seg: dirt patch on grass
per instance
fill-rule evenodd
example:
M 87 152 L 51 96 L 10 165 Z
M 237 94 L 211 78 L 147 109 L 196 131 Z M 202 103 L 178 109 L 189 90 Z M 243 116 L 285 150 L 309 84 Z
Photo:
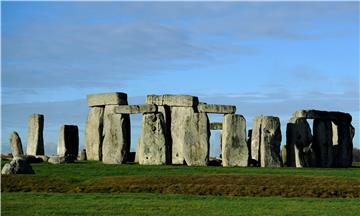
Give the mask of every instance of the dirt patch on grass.
M 2 176 L 1 189 L 2 192 L 17 192 L 21 191 L 44 192 L 77 192 L 86 193 L 101 192 L 105 193 L 112 192 L 140 192 L 161 193 L 182 194 L 205 195 L 253 196 L 272 196 L 295 197 L 333 197 L 356 198 L 360 198 L 360 179 L 352 178 L 330 177 L 296 176 L 254 175 L 210 175 L 188 176 L 125 176 L 103 177 L 79 181 L 72 179 L 63 179 L 21 175 L 17 176 Z

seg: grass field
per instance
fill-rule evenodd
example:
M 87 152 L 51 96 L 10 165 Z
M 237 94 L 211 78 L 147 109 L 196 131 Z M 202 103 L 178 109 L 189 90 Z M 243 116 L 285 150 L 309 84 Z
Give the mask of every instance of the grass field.
M 253 167 L 243 168 L 169 166 L 140 166 L 135 164 L 119 165 L 105 165 L 100 162 L 88 161 L 82 161 L 72 164 L 54 165 L 46 163 L 32 164 L 35 175 L 2 176 L 1 186 L 2 196 L 2 214 L 7 215 L 102 215 L 213 215 L 270 215 L 356 215 L 360 210 L 360 167 L 342 169 L 308 168 L 301 169 L 291 168 L 257 168 Z

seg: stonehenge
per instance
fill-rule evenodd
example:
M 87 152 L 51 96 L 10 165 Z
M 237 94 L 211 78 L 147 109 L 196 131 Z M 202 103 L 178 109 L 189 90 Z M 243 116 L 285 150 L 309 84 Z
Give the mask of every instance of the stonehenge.
M 220 144 L 221 154 L 220 158 L 216 158 L 222 166 L 227 167 L 237 166 L 242 167 L 252 166 L 263 167 L 350 167 L 352 163 L 353 138 L 356 131 L 351 124 L 352 118 L 349 113 L 312 110 L 299 110 L 293 113 L 286 126 L 286 145 L 281 146 L 282 136 L 279 118 L 274 116 L 256 116 L 253 120 L 252 128 L 248 130 L 245 117 L 240 114 L 236 114 L 236 106 L 231 105 L 209 104 L 199 101 L 198 97 L 187 95 L 147 95 L 144 104 L 128 105 L 127 94 L 120 92 L 93 94 L 87 96 L 88 110 L 84 134 L 85 149 L 79 152 L 79 128 L 75 125 L 64 125 L 60 126 L 57 154 L 49 157 L 44 155 L 44 142 L 43 138 L 44 116 L 40 114 L 30 114 L 28 125 L 28 142 L 25 156 L 23 151 L 20 137 L 15 131 L 10 134 L 10 143 L 13 157 L 46 157 L 46 161 L 53 164 L 72 163 L 78 158 L 82 160 L 95 160 L 107 164 L 137 163 L 141 165 L 173 165 L 206 166 L 213 164 L 214 157 L 210 159 L 210 142 L 211 130 L 220 130 Z M 142 114 L 141 132 L 137 143 L 131 143 L 131 126 L 130 117 L 134 114 Z M 210 122 L 208 114 L 222 115 L 222 122 Z M 136 153 L 130 151 L 132 145 L 136 145 Z M 308 122 L 309 118 L 314 122 L 311 126 Z

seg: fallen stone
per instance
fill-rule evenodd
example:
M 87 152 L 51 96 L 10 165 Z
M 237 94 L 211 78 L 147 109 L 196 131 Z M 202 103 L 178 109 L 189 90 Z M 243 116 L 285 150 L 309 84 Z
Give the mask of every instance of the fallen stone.
M 197 97 L 192 96 L 188 95 L 147 95 L 146 102 L 148 104 L 153 104 L 161 106 L 164 105 L 170 106 L 189 107 L 193 107 L 197 106 L 199 102 Z
M 231 114 L 226 114 L 224 117 L 223 127 L 222 134 L 222 164 L 224 167 L 229 166 L 240 166 L 244 167 L 248 165 L 248 150 L 246 140 L 246 122 L 245 118 L 241 115 Z
M 170 149 L 168 148 L 168 144 L 166 138 L 166 126 L 164 123 L 164 119 L 162 113 L 158 113 L 156 114 L 152 113 L 148 113 L 143 115 L 142 122 L 142 128 L 140 142 L 138 152 L 139 156 L 138 160 L 139 164 L 144 165 L 158 165 L 165 164 L 169 163 L 169 157 Z
M 263 116 L 261 123 L 261 133 L 260 156 L 260 166 L 263 167 L 281 167 L 282 163 L 280 153 L 281 140 L 282 138 L 280 126 L 280 121 L 278 117 L 268 116 Z
M 85 143 L 87 158 L 89 160 L 101 160 L 102 158 L 102 153 L 103 131 L 103 125 L 104 111 L 104 107 L 92 107 L 89 111 L 86 124 L 85 133 Z
M 198 111 L 201 112 L 212 113 L 229 114 L 234 114 L 236 111 L 236 106 L 226 105 L 208 104 L 199 104 L 197 107 Z
M 223 124 L 220 122 L 213 122 L 211 123 L 210 124 L 210 129 L 213 130 L 222 130 Z
M 74 163 L 74 162 L 76 158 L 77 157 L 71 156 L 64 156 L 54 155 L 56 156 L 52 155 L 54 156 L 50 156 L 48 160 L 48 163 L 55 164 L 61 164 L 70 163 Z
M 80 153 L 79 161 L 80 160 L 87 160 L 86 149 L 83 149 Z
M 12 151 L 12 154 L 14 157 L 23 155 L 24 154 L 23 152 L 22 143 L 20 138 L 17 132 L 13 131 L 10 135 L 10 143 Z
M 157 112 L 157 106 L 152 104 L 144 104 L 140 105 L 120 105 L 115 107 L 114 109 L 114 113 L 121 114 L 130 114 L 147 113 L 153 113 Z
M 127 94 L 120 92 L 116 92 L 112 93 L 108 93 L 94 94 L 87 95 L 87 98 L 88 106 L 92 107 L 96 106 L 115 105 L 127 105 Z
M 58 143 L 57 154 L 60 156 L 72 156 L 76 157 L 78 156 L 79 146 L 79 138 L 78 127 L 75 125 L 62 125 L 60 129 Z
M 44 147 L 43 134 L 44 120 L 44 116 L 39 114 L 33 114 L 29 116 L 28 131 L 28 135 L 27 150 L 27 154 L 30 155 L 44 155 Z
M 121 164 L 126 162 L 130 149 L 130 119 L 128 114 L 114 114 L 110 113 L 105 115 L 104 120 L 106 122 L 104 126 L 104 133 L 105 131 L 102 149 L 103 157 L 102 156 L 103 163 L 110 164 Z
M 188 166 L 207 166 L 209 159 L 209 142 L 210 134 L 209 121 L 208 117 L 206 113 L 191 113 L 186 119 L 185 141 L 183 144 L 183 153 L 185 161 Z
M 48 156 L 44 155 L 35 155 L 35 158 L 42 160 L 42 162 L 47 162 L 49 158 Z
M 1 173 L 4 175 L 17 174 L 35 174 L 35 173 L 31 166 L 27 161 L 20 157 L 14 157 L 12 161 L 9 163 L 5 164 L 3 168 Z
M 29 163 L 31 164 L 32 163 L 41 163 L 45 161 L 41 158 L 37 157 L 33 155 L 24 155 L 22 156 L 18 156 L 25 160 Z

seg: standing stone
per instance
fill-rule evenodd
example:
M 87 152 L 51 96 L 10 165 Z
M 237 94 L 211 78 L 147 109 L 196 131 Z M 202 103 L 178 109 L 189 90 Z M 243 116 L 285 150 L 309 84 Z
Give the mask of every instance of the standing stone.
M 187 127 L 185 131 L 185 138 L 183 148 L 183 153 L 186 164 L 190 166 L 206 166 L 209 161 L 209 148 L 210 128 L 209 121 L 208 117 L 206 113 L 193 113 L 186 118 L 186 123 Z
M 78 127 L 75 125 L 64 125 L 60 128 L 58 144 L 57 153 L 60 156 L 71 156 L 75 158 L 77 158 L 79 149 L 79 140 Z
M 283 145 L 281 148 L 281 155 L 282 161 L 284 165 L 287 164 L 287 160 L 286 157 L 287 159 L 286 152 L 286 145 Z
M 79 160 L 87 160 L 86 149 L 84 149 L 80 152 L 80 156 Z
M 85 143 L 87 158 L 89 160 L 102 160 L 102 153 L 103 129 L 104 107 L 91 107 L 88 114 L 85 132 Z
M 43 134 L 44 120 L 44 116 L 40 114 L 31 114 L 29 118 L 28 136 L 27 151 L 27 155 L 44 155 L 44 147 Z
M 334 150 L 334 166 L 339 167 L 351 167 L 352 163 L 353 142 L 352 142 L 354 134 L 354 128 L 350 125 L 347 123 L 343 122 L 339 122 L 337 125 L 335 132 L 334 129 L 334 125 L 333 127 L 333 142 L 338 141 L 336 146 L 334 142 L 333 144 Z M 335 139 L 334 137 L 335 135 L 336 137 Z
M 186 131 L 189 130 L 190 124 L 189 126 L 190 121 L 187 121 L 188 118 L 194 114 L 194 109 L 191 107 L 171 107 L 171 128 L 172 152 L 172 164 L 184 164 L 184 143 L 186 143 L 188 138 L 185 136 L 187 136 Z
M 157 165 L 166 164 L 169 159 L 168 154 L 169 156 L 169 150 L 167 146 L 166 135 L 166 126 L 164 123 L 164 119 L 162 113 L 149 113 L 143 115 L 142 122 L 142 128 L 140 142 L 137 153 L 139 154 L 138 159 L 139 164 L 146 165 Z
M 333 165 L 333 153 L 332 132 L 332 124 L 330 120 L 320 119 L 314 119 L 313 126 L 313 130 L 314 132 L 313 137 L 313 141 L 314 149 L 317 161 L 316 166 L 321 167 L 332 167 Z
M 231 114 L 226 114 L 224 117 L 223 127 L 222 134 L 222 160 L 223 166 L 242 166 L 244 167 L 248 165 L 248 151 L 246 139 L 246 122 L 245 118 L 241 115 Z
M 261 133 L 261 125 L 262 117 L 264 116 L 256 116 L 253 121 L 253 125 L 251 137 L 251 160 L 253 165 L 255 166 L 259 166 L 260 162 L 259 160 L 260 154 L 259 155 L 260 151 Z
M 305 118 L 291 118 L 287 125 L 286 138 L 287 143 L 286 146 L 287 151 L 286 155 L 287 155 L 286 161 L 288 166 L 293 167 L 310 167 L 315 165 L 315 157 L 313 148 L 312 143 L 312 137 L 311 130 L 310 126 Z
M 17 132 L 13 131 L 10 135 L 10 143 L 12 151 L 13 158 L 14 157 L 20 156 L 24 154 L 23 152 L 22 143 L 20 138 Z
M 261 125 L 261 134 L 260 157 L 260 166 L 263 167 L 281 167 L 282 163 L 280 154 L 281 138 L 282 140 L 280 125 L 280 121 L 278 117 L 269 116 L 265 116 L 262 118 Z
M 105 115 L 104 120 L 106 123 L 104 129 L 105 134 L 102 149 L 103 157 L 102 159 L 104 163 L 109 164 L 118 164 L 125 163 L 130 150 L 130 119 L 128 114 L 114 114 L 110 113 L 110 114 Z

